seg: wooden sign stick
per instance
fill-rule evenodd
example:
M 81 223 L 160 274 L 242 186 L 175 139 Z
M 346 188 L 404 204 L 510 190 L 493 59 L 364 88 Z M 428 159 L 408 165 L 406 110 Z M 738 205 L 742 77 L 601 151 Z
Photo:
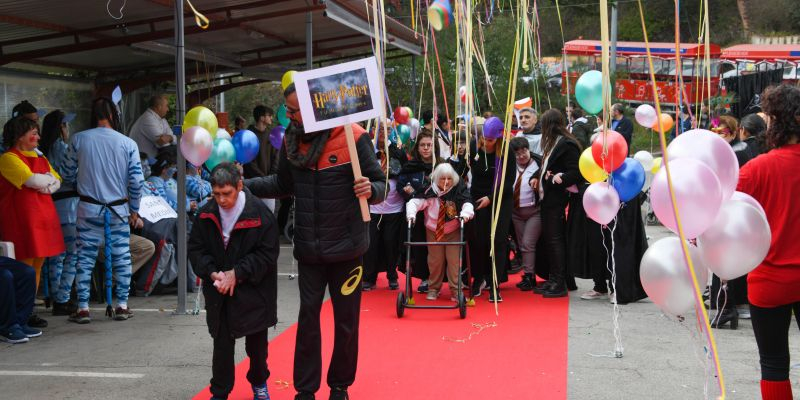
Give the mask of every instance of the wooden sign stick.
M 354 135 L 351 124 L 348 123 L 344 125 L 348 150 L 349 152 L 353 174 L 356 180 L 362 176 Z M 363 221 L 368 222 L 371 220 L 369 208 L 366 198 L 359 197 L 359 202 Z

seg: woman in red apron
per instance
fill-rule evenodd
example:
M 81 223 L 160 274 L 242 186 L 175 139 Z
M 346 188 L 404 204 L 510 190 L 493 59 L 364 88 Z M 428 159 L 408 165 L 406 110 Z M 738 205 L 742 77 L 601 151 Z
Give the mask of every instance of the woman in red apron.
M 65 248 L 59 220 L 54 204 L 50 195 L 60 187 L 60 178 L 44 156 L 36 151 L 39 140 L 38 124 L 23 117 L 16 117 L 5 124 L 3 131 L 3 144 L 8 150 L 0 156 L 0 241 L 13 242 L 15 251 L 15 258 L 33 267 L 36 272 L 36 284 L 38 289 L 41 268 L 46 257 L 54 256 L 63 252 Z

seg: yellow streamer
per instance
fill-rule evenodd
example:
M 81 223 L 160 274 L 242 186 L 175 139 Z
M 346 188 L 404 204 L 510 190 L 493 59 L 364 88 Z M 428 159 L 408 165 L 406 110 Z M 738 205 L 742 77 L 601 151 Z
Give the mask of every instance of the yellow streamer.
M 186 0 L 187 5 L 188 4 L 194 15 L 196 24 L 202 29 L 207 29 L 210 25 L 209 19 L 195 9 L 190 0 Z

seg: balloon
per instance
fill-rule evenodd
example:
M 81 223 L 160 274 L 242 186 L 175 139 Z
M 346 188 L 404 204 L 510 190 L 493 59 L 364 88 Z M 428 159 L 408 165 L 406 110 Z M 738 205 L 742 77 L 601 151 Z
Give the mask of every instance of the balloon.
M 646 171 L 646 175 L 645 182 L 642 188 L 643 193 L 644 192 L 650 189 L 652 182 L 654 178 L 654 174 L 650 171 Z
M 694 285 L 685 259 L 681 243 L 678 237 L 671 236 L 660 239 L 650 246 L 641 260 L 640 277 L 643 288 L 652 301 L 663 311 L 668 314 L 678 316 L 691 311 L 696 306 Z M 698 249 L 691 245 L 687 245 L 699 286 L 704 287 L 708 279 L 708 272 Z
M 661 125 L 665 134 L 674 126 L 674 121 L 672 117 L 668 114 L 662 113 L 658 119 L 658 121 L 656 121 L 650 126 L 657 132 L 659 132 L 659 122 Z
M 406 124 L 410 118 L 406 107 L 397 107 L 394 111 L 394 118 L 396 123 L 401 124 Z
M 441 31 L 446 24 L 445 20 L 448 18 L 445 15 L 445 10 L 443 9 L 435 3 L 432 3 L 428 8 L 427 14 L 430 25 L 437 31 Z
M 218 123 L 215 114 L 207 108 L 203 106 L 196 106 L 187 112 L 182 127 L 184 131 L 193 126 L 202 126 L 208 133 L 212 132 L 216 133 L 218 130 Z
M 771 232 L 769 224 L 765 216 L 754 206 L 744 201 L 727 201 L 721 208 L 713 224 L 698 237 L 698 245 L 710 270 L 723 280 L 731 280 L 742 276 L 750 272 L 762 262 L 769 250 L 771 242 Z
M 499 118 L 495 117 L 491 117 L 485 121 L 484 125 L 483 134 L 485 138 L 490 139 L 499 139 L 503 137 L 504 125 Z
M 405 125 L 398 125 L 396 128 L 397 134 L 402 143 L 406 143 L 410 141 L 411 130 L 409 126 Z
M 274 148 L 279 150 L 282 146 L 283 140 L 285 133 L 285 127 L 278 125 L 271 130 L 269 135 L 269 139 L 271 144 Z
M 414 119 L 414 115 L 413 111 L 409 106 L 408 108 L 407 106 L 402 108 L 406 109 L 409 117 L 409 121 L 411 119 Z
M 280 125 L 284 127 L 288 127 L 290 122 L 290 121 L 287 115 L 286 105 L 285 104 L 281 104 L 278 108 L 276 112 L 276 114 L 277 120 Z
M 608 173 L 598 166 L 593 157 L 592 154 L 591 148 L 588 148 L 583 151 L 579 160 L 579 168 L 581 173 L 586 180 L 591 183 L 601 182 L 608 178 Z
M 633 158 L 641 164 L 645 171 L 651 171 L 654 166 L 654 160 L 652 154 L 643 150 L 636 153 Z
M 220 138 L 224 139 L 231 140 L 232 138 L 229 132 L 223 128 L 219 128 L 216 133 L 216 135 L 212 135 L 213 139 L 217 139 Z
M 635 118 L 638 123 L 646 128 L 650 128 L 654 126 L 658 120 L 656 111 L 653 107 L 648 104 L 643 104 L 636 108 L 635 114 Z
M 281 84 L 282 90 L 286 90 L 286 88 L 294 82 L 294 77 L 296 73 L 296 71 L 292 70 L 290 70 L 285 73 L 284 74 L 281 79 Z
M 209 132 L 202 127 L 194 126 L 185 130 L 181 137 L 179 146 L 184 158 L 192 164 L 198 166 L 203 164 L 209 157 L 212 151 L 213 144 L 213 140 Z
M 466 99 L 467 91 L 466 86 L 461 86 L 459 90 L 459 95 L 462 103 L 466 103 Z
M 610 172 L 615 170 L 623 164 L 628 154 L 628 146 L 624 137 L 616 131 L 608 130 L 606 137 L 607 154 L 603 157 L 603 135 L 599 134 L 591 146 L 592 154 L 595 162 L 602 167 L 605 171 Z
M 121 89 L 119 85 L 117 85 L 112 92 L 112 102 L 116 105 L 120 104 L 119 103 L 122 99 L 122 93 Z
M 671 161 L 686 158 L 691 158 L 701 161 L 711 168 L 719 179 L 722 188 L 723 200 L 729 199 L 735 190 L 738 182 L 739 174 L 739 165 L 735 154 L 731 146 L 723 139 L 711 131 L 699 129 L 694 129 L 677 136 L 670 144 L 667 149 Z
M 235 133 L 231 142 L 235 151 L 236 161 L 242 164 L 250 163 L 258 154 L 260 145 L 258 137 L 252 131 L 244 129 Z
M 620 206 L 620 198 L 615 188 L 606 182 L 598 182 L 590 185 L 586 190 L 583 196 L 583 205 L 587 216 L 596 222 L 601 225 L 606 225 L 612 221 L 618 213 Z
M 686 238 L 695 238 L 711 226 L 714 221 L 722 203 L 722 192 L 719 181 L 714 173 L 708 166 L 701 162 L 693 159 L 685 158 L 669 162 L 672 182 L 684 233 Z M 662 169 L 655 177 L 651 189 L 651 204 L 655 214 L 665 227 L 677 233 L 677 224 L 674 217 L 666 176 L 666 170 Z
M 650 172 L 655 175 L 661 168 L 661 166 L 663 161 L 662 157 L 658 157 L 653 160 L 653 166 Z
M 420 129 L 420 122 L 419 120 L 415 118 L 411 118 L 409 121 L 410 135 L 410 139 L 413 140 L 415 139 Z
M 236 156 L 234 147 L 230 140 L 223 139 L 216 139 L 214 142 L 210 157 L 208 159 L 205 164 L 209 170 L 213 170 L 217 165 L 223 162 L 232 162 L 236 161 Z
M 602 72 L 593 70 L 585 72 L 577 81 L 575 88 L 575 95 L 578 102 L 588 114 L 593 115 L 597 114 L 602 111 L 603 107 L 602 86 Z
M 763 208 L 759 202 L 751 196 L 747 194 L 742 192 L 737 191 L 733 193 L 730 199 L 732 201 L 740 201 L 745 202 L 752 205 L 758 209 L 760 213 L 766 217 L 766 214 Z
M 641 192 L 646 180 L 645 171 L 641 164 L 632 158 L 628 158 L 624 160 L 623 165 L 612 173 L 612 185 L 618 192 L 620 201 L 625 202 L 629 201 L 637 196 Z

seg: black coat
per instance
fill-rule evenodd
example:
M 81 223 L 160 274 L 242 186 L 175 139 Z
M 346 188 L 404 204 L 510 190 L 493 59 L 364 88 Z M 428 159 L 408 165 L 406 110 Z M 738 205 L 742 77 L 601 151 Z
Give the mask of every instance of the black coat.
M 277 174 L 266 177 L 245 180 L 245 184 L 256 197 L 268 198 L 295 195 L 295 205 L 294 256 L 298 261 L 309 264 L 333 263 L 356 259 L 367 251 L 369 244 L 369 223 L 362 220 L 359 202 L 353 191 L 354 177 L 345 138 L 344 129 L 340 127 L 332 130 L 324 143 L 315 143 L 309 147 L 305 144 L 300 144 L 300 153 L 307 154 L 316 145 L 321 145 L 319 157 L 310 167 L 300 167 L 288 160 L 286 146 L 282 146 Z M 371 181 L 372 196 L 367 200 L 371 204 L 378 204 L 384 200 L 386 180 L 376 158 L 373 144 L 367 134 L 356 134 L 356 145 L 362 174 Z
M 627 143 L 629 151 L 628 152 L 630 153 L 633 132 L 634 128 L 633 124 L 631 120 L 624 116 L 619 120 L 619 121 L 615 130 L 622 135 L 625 139 Z
M 541 179 L 539 184 L 543 185 L 544 195 L 541 204 L 541 209 L 557 209 L 564 210 L 569 202 L 569 192 L 565 189 L 582 181 L 580 170 L 579 172 L 578 162 L 581 152 L 578 144 L 574 141 L 564 137 L 555 147 L 551 152 L 546 168 L 547 171 L 551 171 L 553 176 L 562 172 L 561 184 L 554 183 L 552 179 Z M 539 173 L 540 179 L 544 177 L 546 172 L 540 168 Z
M 263 202 L 250 194 L 239 194 L 246 196 L 245 206 L 230 235 L 228 246 L 224 245 L 219 207 L 212 199 L 200 211 L 193 225 L 188 245 L 188 254 L 194 271 L 203 281 L 203 293 L 206 301 L 207 323 L 211 336 L 216 338 L 223 311 L 226 315 L 232 337 L 240 337 L 266 330 L 277 323 L 277 260 L 279 252 L 278 229 L 276 219 Z M 210 273 L 234 269 L 237 280 L 233 296 L 222 296 L 213 285 Z

